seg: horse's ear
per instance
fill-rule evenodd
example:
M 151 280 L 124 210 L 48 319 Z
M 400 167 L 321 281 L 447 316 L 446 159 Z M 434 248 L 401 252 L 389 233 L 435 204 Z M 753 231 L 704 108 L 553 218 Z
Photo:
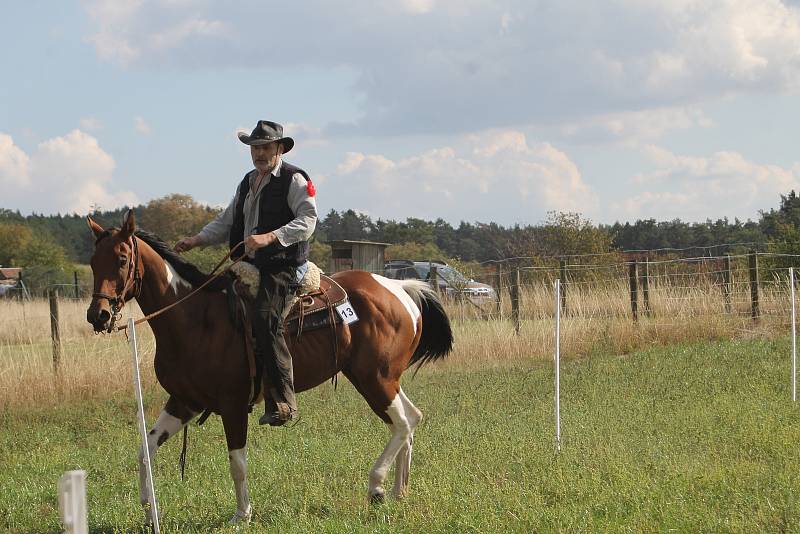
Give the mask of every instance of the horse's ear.
M 95 222 L 91 216 L 87 216 L 87 224 L 97 239 L 105 231 L 99 224 Z
M 133 235 L 136 228 L 135 223 L 134 211 L 130 208 L 127 212 L 123 222 L 122 227 L 120 234 L 120 239 L 126 240 L 132 235 Z

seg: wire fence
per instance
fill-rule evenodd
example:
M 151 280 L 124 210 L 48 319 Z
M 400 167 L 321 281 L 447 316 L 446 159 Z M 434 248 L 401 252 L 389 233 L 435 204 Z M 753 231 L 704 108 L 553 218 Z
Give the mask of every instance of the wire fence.
M 637 323 L 680 326 L 688 320 L 727 321 L 740 330 L 762 329 L 768 324 L 779 326 L 787 323 L 791 307 L 789 269 L 775 266 L 772 260 L 778 255 L 766 253 L 608 262 L 580 263 L 551 258 L 550 265 L 522 265 L 494 264 L 494 273 L 484 271 L 478 280 L 493 287 L 492 298 L 474 298 L 466 288 L 445 291 L 457 319 L 510 319 L 523 322 L 548 319 L 554 316 L 552 306 L 553 284 L 556 279 L 561 280 L 561 313 L 564 318 L 589 320 L 622 319 Z M 541 263 L 541 258 L 530 259 L 532 263 Z
M 619 256 L 575 256 L 563 258 L 515 258 L 489 265 L 472 280 L 447 278 L 434 267 L 430 272 L 432 287 L 441 294 L 454 324 L 472 324 L 476 321 L 511 323 L 519 336 L 534 335 L 544 339 L 541 332 L 553 318 L 554 280 L 561 280 L 560 311 L 567 332 L 576 330 L 578 339 L 573 348 L 577 353 L 586 352 L 597 340 L 605 340 L 620 350 L 653 342 L 667 342 L 701 338 L 718 338 L 789 333 L 792 301 L 788 267 L 776 266 L 775 259 L 796 261 L 799 256 L 765 253 L 734 255 L 624 259 Z M 93 291 L 89 284 L 51 284 L 45 291 L 51 298 L 50 308 L 45 299 L 23 293 L 5 295 L 0 315 L 0 344 L 13 345 L 40 344 L 57 335 L 62 340 L 89 337 L 93 331 L 84 318 Z M 53 324 L 53 298 L 61 307 L 60 318 Z M 475 282 L 485 283 L 480 292 L 474 288 Z M 135 307 L 127 307 L 127 313 L 135 313 Z

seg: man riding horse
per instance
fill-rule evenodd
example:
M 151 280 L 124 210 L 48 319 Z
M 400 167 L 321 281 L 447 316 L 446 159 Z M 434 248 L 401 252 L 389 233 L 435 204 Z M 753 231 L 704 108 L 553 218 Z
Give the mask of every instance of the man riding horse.
M 240 141 L 249 145 L 254 169 L 246 173 L 229 205 L 196 235 L 182 239 L 174 248 L 179 253 L 196 247 L 228 242 L 231 249 L 244 240 L 246 260 L 258 267 L 261 279 L 255 306 L 253 325 L 256 341 L 256 355 L 263 363 L 265 413 L 258 423 L 279 426 L 295 418 L 297 413 L 293 375 L 292 358 L 283 336 L 285 318 L 295 301 L 295 290 L 308 268 L 309 240 L 316 226 L 317 216 L 314 187 L 306 172 L 282 160 L 282 155 L 290 151 L 294 145 L 292 137 L 283 137 L 283 126 L 274 122 L 260 119 L 250 135 L 238 133 Z

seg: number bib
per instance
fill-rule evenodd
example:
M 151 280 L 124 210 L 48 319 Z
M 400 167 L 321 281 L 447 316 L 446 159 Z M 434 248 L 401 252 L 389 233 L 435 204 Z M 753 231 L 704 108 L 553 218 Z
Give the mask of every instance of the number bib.
M 350 324 L 359 320 L 350 302 L 346 301 L 335 308 L 339 314 L 345 324 Z

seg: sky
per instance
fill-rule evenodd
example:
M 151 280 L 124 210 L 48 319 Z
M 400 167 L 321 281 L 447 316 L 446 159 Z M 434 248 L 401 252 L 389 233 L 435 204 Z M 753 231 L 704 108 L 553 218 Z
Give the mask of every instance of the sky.
M 721 218 L 757 219 L 761 211 L 778 207 L 781 195 L 800 187 L 800 0 L 626 0 L 591 2 L 567 0 L 363 0 L 278 2 L 270 1 L 154 0 L 0 1 L 0 207 L 28 213 L 79 213 L 134 205 L 177 192 L 213 206 L 228 204 L 242 175 L 252 168 L 248 147 L 237 140 L 236 131 L 250 131 L 260 118 L 280 122 L 297 143 L 284 159 L 306 170 L 316 185 L 319 212 L 353 209 L 376 219 L 441 218 L 449 222 L 497 222 L 504 225 L 542 223 L 550 211 L 575 212 L 598 224 L 644 219 L 698 221 Z

